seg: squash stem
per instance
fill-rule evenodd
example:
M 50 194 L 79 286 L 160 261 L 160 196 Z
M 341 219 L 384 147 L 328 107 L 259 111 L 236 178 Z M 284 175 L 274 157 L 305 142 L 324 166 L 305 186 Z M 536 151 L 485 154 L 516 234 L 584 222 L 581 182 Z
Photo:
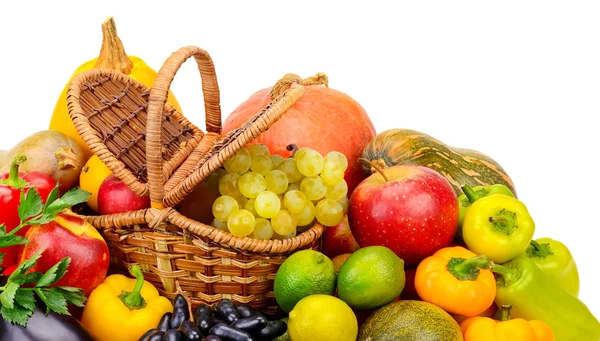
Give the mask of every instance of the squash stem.
M 133 67 L 133 64 L 125 52 L 124 46 L 118 36 L 115 22 L 113 17 L 109 17 L 102 25 L 103 38 L 101 50 L 96 62 L 95 68 L 107 68 L 119 71 L 120 72 L 129 75 Z
M 77 155 L 71 147 L 65 146 L 57 149 L 55 153 L 55 156 L 58 162 L 58 168 L 61 170 L 72 168 L 78 166 L 79 160 Z
M 381 168 L 380 168 L 372 162 L 364 158 L 359 158 L 358 161 L 364 163 L 368 165 L 374 169 L 384 178 L 385 182 L 389 182 L 389 180 L 387 176 L 384 173 Z

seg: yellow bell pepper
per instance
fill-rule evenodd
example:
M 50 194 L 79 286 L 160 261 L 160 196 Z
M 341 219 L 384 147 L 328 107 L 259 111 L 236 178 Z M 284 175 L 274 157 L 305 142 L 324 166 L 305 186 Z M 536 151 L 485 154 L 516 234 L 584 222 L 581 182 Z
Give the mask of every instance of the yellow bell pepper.
M 83 72 L 90 69 L 97 68 L 107 68 L 116 70 L 125 74 L 145 85 L 147 87 L 151 87 L 156 79 L 157 73 L 139 57 L 133 56 L 128 56 L 120 39 L 117 35 L 116 26 L 113 18 L 111 16 L 107 21 L 102 24 L 103 39 L 102 46 L 99 56 L 80 65 L 72 75 L 71 79 Z M 59 97 L 49 124 L 49 129 L 59 131 L 75 140 L 80 145 L 84 152 L 86 160 L 90 158 L 93 154 L 78 133 L 69 115 L 67 105 L 67 91 L 70 83 L 70 79 Z M 168 102 L 176 108 L 178 112 L 182 112 L 179 104 L 169 89 Z
M 81 321 L 83 325 L 101 341 L 136 341 L 149 329 L 156 328 L 161 318 L 165 313 L 173 311 L 173 305 L 166 297 L 160 296 L 158 290 L 150 283 L 144 280 L 142 272 L 138 265 L 133 265 L 129 270 L 134 279 L 118 274 L 108 276 L 105 281 L 93 290 L 88 299 L 84 308 Z

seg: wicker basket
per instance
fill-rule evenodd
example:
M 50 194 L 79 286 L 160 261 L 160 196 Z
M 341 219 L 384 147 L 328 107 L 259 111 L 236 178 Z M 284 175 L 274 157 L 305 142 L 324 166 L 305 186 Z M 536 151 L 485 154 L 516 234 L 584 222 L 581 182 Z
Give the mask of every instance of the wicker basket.
M 149 195 L 152 208 L 119 214 L 83 217 L 102 232 L 111 250 L 111 261 L 122 272 L 135 262 L 143 268 L 146 279 L 156 285 L 164 296 L 173 300 L 178 292 L 184 292 L 194 306 L 200 303 L 212 304 L 224 298 L 248 304 L 267 313 L 274 313 L 278 309 L 273 294 L 273 280 L 279 266 L 288 255 L 301 249 L 318 248 L 324 228 L 317 224 L 307 231 L 292 238 L 281 240 L 261 240 L 235 237 L 229 233 L 183 216 L 174 207 L 213 171 L 222 166 L 223 162 L 261 134 L 280 118 L 305 93 L 302 85 L 293 85 L 270 103 L 242 126 L 225 136 L 221 135 L 221 117 L 218 85 L 212 60 L 207 52 L 197 47 L 184 47 L 171 55 L 161 68 L 151 89 L 115 70 L 91 69 L 74 78 L 69 87 L 67 100 L 70 116 L 77 130 L 91 150 L 124 182 L 138 195 Z M 182 64 L 193 55 L 201 75 L 206 114 L 206 133 L 201 131 L 166 102 L 168 90 L 175 74 Z

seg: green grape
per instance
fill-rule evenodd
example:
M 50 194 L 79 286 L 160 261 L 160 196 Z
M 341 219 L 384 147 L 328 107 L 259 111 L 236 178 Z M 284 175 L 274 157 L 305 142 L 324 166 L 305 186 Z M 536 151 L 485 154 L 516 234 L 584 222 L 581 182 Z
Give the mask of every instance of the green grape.
M 239 196 L 233 198 L 238 202 L 238 206 L 241 208 L 245 207 L 249 199 L 240 194 Z
M 349 200 L 347 196 L 345 196 L 340 200 L 338 201 L 342 207 L 345 214 L 346 213 L 348 212 L 349 203 Z
M 227 172 L 231 173 L 235 173 L 242 174 L 248 171 L 249 167 L 250 169 L 252 159 L 249 152 L 245 149 L 241 149 L 233 156 L 225 161 L 223 166 Z
M 304 193 L 298 190 L 293 190 L 287 192 L 284 196 L 283 203 L 284 207 L 289 211 L 295 214 L 297 214 L 303 211 L 306 205 L 307 199 Z
M 252 199 L 248 199 L 243 207 L 247 210 L 251 212 L 257 219 L 259 216 L 255 209 L 255 198 L 250 198 Z
M 316 175 L 312 177 L 306 177 L 302 182 L 300 186 L 300 190 L 305 194 L 307 199 L 312 200 L 319 200 L 326 196 L 327 191 L 327 187 L 323 183 L 322 179 Z
M 266 184 L 266 189 L 277 194 L 281 194 L 285 192 L 288 187 L 288 181 L 287 177 L 285 173 L 279 170 L 272 170 L 265 175 Z
M 238 203 L 233 197 L 225 195 L 220 196 L 213 202 L 212 209 L 213 216 L 223 222 L 227 221 L 228 218 L 232 212 L 239 209 Z
M 297 167 L 301 174 L 307 177 L 318 176 L 321 172 L 323 168 L 324 162 L 323 156 L 318 152 L 314 150 L 310 149 L 305 149 L 298 156 L 298 152 L 294 157 L 297 162 Z
M 210 174 L 209 174 L 207 178 L 203 180 L 203 184 L 204 184 L 206 188 L 213 192 L 218 193 L 219 191 L 219 182 L 220 178 L 227 174 L 227 171 L 222 168 L 219 168 L 215 170 Z
M 258 155 L 252 158 L 251 171 L 258 173 L 264 176 L 273 168 L 273 164 L 269 156 L 263 155 Z
M 344 213 L 342 207 L 340 203 L 334 200 L 330 199 L 323 199 L 316 205 L 315 210 L 315 215 L 319 223 L 325 226 L 334 226 L 338 224 L 342 221 Z
M 300 190 L 300 187 L 298 183 L 290 183 L 287 188 L 286 191 L 286 193 L 290 191 L 296 190 Z
M 271 220 L 271 224 L 273 229 L 277 234 L 282 236 L 287 235 L 292 233 L 296 230 L 297 224 L 297 219 L 293 214 L 286 210 L 280 210 Z
M 296 160 L 293 158 L 286 158 L 276 169 L 280 170 L 285 173 L 288 178 L 288 181 L 293 183 L 294 182 L 298 181 L 302 176 L 300 172 L 297 167 Z
M 273 164 L 273 169 L 275 169 L 280 165 L 282 164 L 285 159 L 283 156 L 276 154 L 272 155 L 270 157 Z
M 327 168 L 331 170 L 337 170 L 345 172 L 348 166 L 348 162 L 346 156 L 342 153 L 335 151 L 331 151 L 325 156 L 324 161 L 324 168 Z
M 298 158 L 308 150 L 310 150 L 310 148 L 305 147 L 297 149 L 293 154 L 293 156 L 297 161 L 298 159 Z
M 330 170 L 326 168 L 325 167 L 320 175 L 320 176 L 325 184 L 329 186 L 335 185 L 336 184 L 343 180 L 344 180 L 344 175 L 346 174 L 342 171 L 338 170 Z
M 266 188 L 266 182 L 263 176 L 257 173 L 253 172 L 248 172 L 242 176 L 239 180 L 239 190 L 244 197 L 251 198 L 256 198 L 259 193 L 263 192 Z
M 326 198 L 332 199 L 336 201 L 339 201 L 346 196 L 348 192 L 348 188 L 347 184 L 345 180 L 343 180 L 332 186 L 326 186 L 328 187 L 326 195 Z
M 238 187 L 238 184 L 241 177 L 238 173 L 230 173 L 223 176 L 219 181 L 219 191 L 221 195 L 226 195 L 234 197 L 239 197 L 241 194 Z
M 315 206 L 312 202 L 307 200 L 304 208 L 302 212 L 295 214 L 297 221 L 298 226 L 304 226 L 308 225 L 312 223 L 315 217 Z
M 247 149 L 249 153 L 252 157 L 253 158 L 258 155 L 264 155 L 268 156 L 270 155 L 270 151 L 268 147 L 266 145 L 256 143 L 258 144 L 253 144 L 247 148 Z
M 271 218 L 275 216 L 279 212 L 281 208 L 281 202 L 279 198 L 275 193 L 268 191 L 264 191 L 259 194 L 256 199 L 254 205 L 256 212 L 262 217 L 267 218 Z
M 252 213 L 247 210 L 243 209 L 239 209 L 233 212 L 232 212 L 227 221 L 227 225 L 230 233 L 238 237 L 244 237 L 250 235 L 253 231 L 255 227 L 255 218 Z
M 264 218 L 256 218 L 255 221 L 255 227 L 253 232 L 252 233 L 251 237 L 257 239 L 264 240 L 268 240 L 272 238 L 274 233 L 271 224 L 269 220 Z
M 272 239 L 276 239 L 280 240 L 292 238 L 296 236 L 297 235 L 297 231 L 295 228 L 290 234 L 286 235 L 280 235 L 275 232 L 274 231 Z
M 227 232 L 229 232 L 227 225 L 228 224 L 224 222 L 216 218 L 215 218 L 212 223 L 212 226 Z

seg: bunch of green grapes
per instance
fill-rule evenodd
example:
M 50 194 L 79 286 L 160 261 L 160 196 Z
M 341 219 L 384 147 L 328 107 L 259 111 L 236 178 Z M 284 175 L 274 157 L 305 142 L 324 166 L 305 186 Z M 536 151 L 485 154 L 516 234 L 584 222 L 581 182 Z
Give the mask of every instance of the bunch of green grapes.
M 301 148 L 294 153 L 293 157 L 285 158 L 279 155 L 271 155 L 268 147 L 262 144 L 252 144 L 224 162 L 223 168 L 216 171 L 208 178 L 221 195 L 213 203 L 212 210 L 214 217 L 213 226 L 229 232 L 238 237 L 249 237 L 266 240 L 290 238 L 309 229 L 316 221 L 325 226 L 335 226 L 342 220 L 348 206 L 348 188 L 343 176 L 349 164 L 344 154 L 333 151 L 324 156 L 311 148 Z

